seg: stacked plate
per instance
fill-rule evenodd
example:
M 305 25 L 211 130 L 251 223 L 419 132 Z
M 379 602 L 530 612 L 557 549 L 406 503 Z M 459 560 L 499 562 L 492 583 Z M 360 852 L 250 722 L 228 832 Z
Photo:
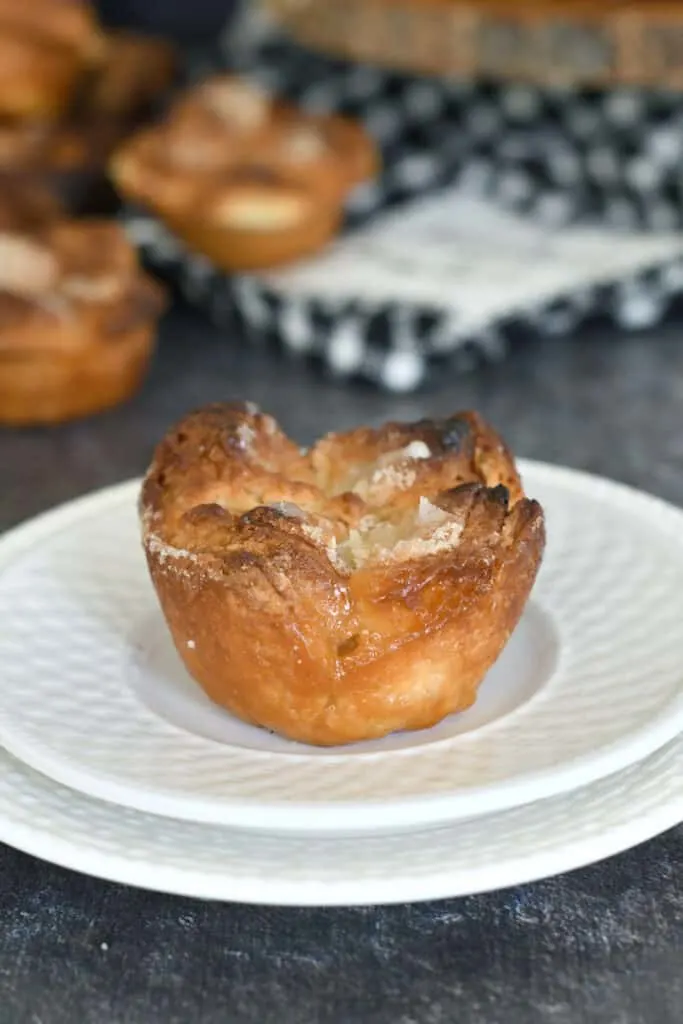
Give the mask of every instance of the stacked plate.
M 523 462 L 525 489 L 545 505 L 549 537 L 546 557 L 527 611 L 471 710 L 424 732 L 395 735 L 379 742 L 331 750 L 300 746 L 234 720 L 209 702 L 185 673 L 166 633 L 140 548 L 136 513 L 137 481 L 76 501 L 8 534 L 0 543 L 0 659 L 3 694 L 0 717 L 0 840 L 51 861 L 99 876 L 145 887 L 208 898 L 286 904 L 380 903 L 452 896 L 515 884 L 576 867 L 634 845 L 683 820 L 683 598 L 683 512 L 622 486 L 560 468 Z

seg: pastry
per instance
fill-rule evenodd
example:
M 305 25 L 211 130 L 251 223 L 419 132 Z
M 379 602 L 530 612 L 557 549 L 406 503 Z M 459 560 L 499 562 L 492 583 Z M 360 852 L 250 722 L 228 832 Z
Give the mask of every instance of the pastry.
M 172 84 L 176 69 L 176 54 L 172 45 L 165 40 L 122 30 L 109 30 L 103 37 L 101 57 L 83 91 L 81 107 L 89 117 L 107 119 L 129 124 L 146 116 Z
M 39 223 L 0 218 L 0 423 L 17 425 L 58 422 L 102 410 L 129 397 L 141 381 L 152 354 L 157 321 L 164 304 L 160 288 L 139 270 L 134 250 L 117 224 L 106 221 L 71 221 L 46 213 Z
M 423 729 L 473 704 L 479 684 L 504 647 L 526 604 L 545 546 L 541 506 L 525 497 L 511 455 L 491 428 L 475 413 L 326 436 L 308 451 L 301 451 L 269 416 L 248 405 L 214 405 L 188 416 L 161 441 L 143 485 L 140 504 L 144 546 L 151 577 L 177 651 L 190 673 L 212 700 L 243 720 L 304 743 L 329 746 L 380 737 L 394 731 Z
M 375 146 L 360 126 L 342 117 L 310 115 L 269 97 L 266 93 L 240 79 L 220 75 L 201 84 L 178 102 L 163 124 L 143 131 L 124 144 L 112 161 L 112 177 L 122 196 L 151 208 L 193 250 L 208 257 L 215 265 L 227 271 L 259 269 L 284 264 L 320 249 L 338 231 L 348 193 L 376 172 L 378 159 Z
M 683 61 L 680 42 L 683 29 L 683 10 L 678 0 L 605 0 L 601 3 L 576 0 L 420 0 L 265 0 L 270 15 L 296 39 L 307 46 L 354 60 L 363 60 L 410 72 L 520 80 L 544 85 L 583 86 L 612 86 L 622 84 L 675 89 L 683 83 Z
M 65 214 L 62 205 L 51 189 L 30 177 L 5 176 L 0 171 L 0 233 L 11 232 L 31 233 L 39 231 L 63 218 Z
M 118 203 L 106 173 L 107 162 L 118 145 L 147 119 L 155 103 L 170 86 L 174 73 L 175 57 L 173 49 L 164 41 L 123 31 L 112 31 L 104 34 L 100 58 L 81 74 L 79 86 L 66 111 L 56 120 L 23 119 L 0 117 L 0 174 L 6 178 L 13 175 L 24 180 L 28 177 L 52 189 L 73 214 L 111 211 Z M 0 24 L 0 49 L 2 44 Z
M 89 122 L 70 120 L 52 122 L 18 121 L 2 119 L 0 123 L 0 176 L 3 182 L 32 182 L 53 194 L 72 213 L 102 212 L 115 208 L 115 197 L 105 175 L 106 160 L 125 132 L 121 126 L 100 119 Z
M 57 117 L 67 108 L 75 93 L 84 68 L 97 57 L 101 41 L 92 11 L 88 5 L 77 0 L 56 3 L 52 0 L 0 0 L 0 115 L 47 120 Z
M 0 33 L 11 31 L 23 34 L 26 38 L 37 39 L 72 51 L 77 54 L 87 63 L 101 58 L 102 38 L 93 6 L 85 0 L 20 0 L 0 0 Z

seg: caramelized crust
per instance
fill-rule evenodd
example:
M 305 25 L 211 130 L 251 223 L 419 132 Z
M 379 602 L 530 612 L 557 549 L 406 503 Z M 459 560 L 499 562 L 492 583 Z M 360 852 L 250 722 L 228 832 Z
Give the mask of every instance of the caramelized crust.
M 525 498 L 512 458 L 493 430 L 476 413 L 326 436 L 308 451 L 301 451 L 270 417 L 249 405 L 214 405 L 187 416 L 159 445 L 143 486 L 140 502 L 144 544 L 151 576 L 176 647 L 188 670 L 214 701 L 244 720 L 304 743 L 334 745 L 383 736 L 395 730 L 426 728 L 473 703 L 480 682 L 499 655 L 519 619 L 536 576 L 545 543 L 541 506 Z

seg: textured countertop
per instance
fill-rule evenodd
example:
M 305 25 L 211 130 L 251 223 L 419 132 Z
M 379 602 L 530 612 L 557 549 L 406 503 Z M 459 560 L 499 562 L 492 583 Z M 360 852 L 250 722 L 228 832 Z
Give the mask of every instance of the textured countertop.
M 0 1024 L 266 1024 L 531 1024 L 680 1024 L 683 1019 L 683 827 L 606 863 L 551 880 L 495 894 L 430 904 L 376 909 L 299 910 L 222 905 L 140 892 L 60 870 L 0 845 Z M 190 314 L 175 311 L 164 324 L 159 357 L 144 392 L 124 408 L 91 421 L 51 431 L 0 432 L 0 530 L 80 493 L 139 474 L 164 427 L 189 408 L 215 399 L 250 398 L 275 414 L 303 444 L 322 430 L 477 407 L 503 431 L 518 455 L 562 463 L 619 478 L 683 505 L 683 328 L 675 325 L 649 335 L 624 338 L 593 331 L 573 340 L 522 344 L 505 363 L 445 382 L 437 391 L 398 399 L 320 379 L 309 369 L 220 336 Z

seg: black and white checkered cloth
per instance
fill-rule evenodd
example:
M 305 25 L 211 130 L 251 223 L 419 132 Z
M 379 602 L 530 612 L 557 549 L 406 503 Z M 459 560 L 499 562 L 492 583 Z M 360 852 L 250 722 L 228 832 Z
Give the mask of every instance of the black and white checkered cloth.
M 610 227 L 659 231 L 678 230 L 683 226 L 683 95 L 674 92 L 648 91 L 623 87 L 607 90 L 546 88 L 524 84 L 445 80 L 401 74 L 308 52 L 269 27 L 255 27 L 248 11 L 243 17 L 244 35 L 230 31 L 211 54 L 203 54 L 191 74 L 231 68 L 249 75 L 267 87 L 313 110 L 342 112 L 363 121 L 382 149 L 385 171 L 371 191 L 359 195 L 349 217 L 353 225 L 387 207 L 455 180 L 466 161 L 486 186 L 489 195 L 507 206 L 554 226 L 583 220 L 602 221 Z
M 381 149 L 381 170 L 373 185 L 359 189 L 349 202 L 347 221 L 351 228 L 365 222 L 377 213 L 453 182 L 465 164 L 475 157 L 489 158 L 497 147 L 504 121 L 489 86 L 476 87 L 462 82 L 442 82 L 425 77 L 407 76 L 310 53 L 270 28 L 246 39 L 233 30 L 212 52 L 199 54 L 189 63 L 188 78 L 196 81 L 211 73 L 227 70 L 243 74 L 269 90 L 315 113 L 340 113 L 361 122 Z
M 496 196 L 515 209 L 554 223 L 588 220 L 627 230 L 676 231 L 683 227 L 683 97 L 673 94 L 661 95 L 619 91 L 603 95 L 568 94 L 551 105 L 546 95 L 538 119 L 525 127 L 510 128 L 495 149 Z
M 245 38 L 233 32 L 211 52 L 191 62 L 190 79 L 226 68 L 246 75 L 311 110 L 341 112 L 362 120 L 382 148 L 384 169 L 377 181 L 354 196 L 348 211 L 348 229 L 361 226 L 388 208 L 453 183 L 533 216 L 556 229 L 576 221 L 599 218 L 621 228 L 676 229 L 683 218 L 683 105 L 676 96 L 650 96 L 625 90 L 603 95 L 485 83 L 448 82 L 404 76 L 311 54 L 269 30 Z M 427 384 L 434 374 L 462 372 L 478 361 L 500 359 L 520 331 L 550 337 L 569 332 L 596 314 L 628 330 L 648 327 L 660 320 L 683 287 L 683 260 L 670 260 L 606 284 L 567 291 L 516 314 L 498 316 L 475 333 L 461 331 L 454 311 L 396 302 L 333 301 L 325 297 L 295 298 L 256 275 L 224 275 L 202 258 L 190 254 L 164 227 L 143 211 L 128 209 L 123 216 L 147 263 L 178 287 L 185 297 L 222 326 L 235 326 L 256 343 L 274 341 L 289 355 L 313 359 L 336 377 L 363 379 L 393 392 L 409 392 Z
M 312 359 L 335 378 L 362 379 L 390 392 L 405 393 L 425 386 L 436 374 L 465 372 L 478 362 L 499 360 L 506 354 L 509 343 L 522 334 L 552 337 L 569 333 L 596 315 L 625 329 L 646 329 L 662 319 L 674 299 L 683 292 L 683 258 L 659 263 L 608 283 L 564 292 L 510 315 L 497 316 L 475 332 L 463 332 L 459 326 L 457 312 L 401 301 L 369 303 L 333 301 L 325 296 L 296 298 L 254 274 L 229 276 L 214 268 L 206 259 L 191 254 L 157 220 L 139 211 L 127 210 L 126 219 L 131 237 L 136 241 L 144 260 L 166 279 L 173 283 L 190 303 L 203 310 L 214 323 L 235 331 L 256 344 L 274 343 L 291 356 Z

